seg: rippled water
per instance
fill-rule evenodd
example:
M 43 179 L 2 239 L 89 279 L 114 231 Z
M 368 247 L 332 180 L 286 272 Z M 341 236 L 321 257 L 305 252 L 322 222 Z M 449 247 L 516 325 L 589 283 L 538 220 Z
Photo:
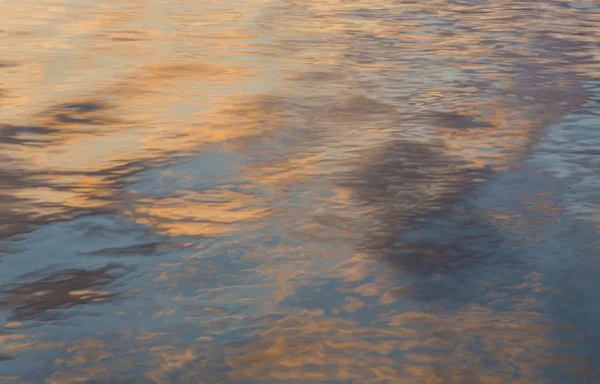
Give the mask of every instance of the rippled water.
M 0 1 L 0 323 L 0 383 L 435 383 L 600 383 L 600 173 L 600 4 L 595 0 L 429 0 L 319 0 L 134 0 L 128 1 L 6 0 Z

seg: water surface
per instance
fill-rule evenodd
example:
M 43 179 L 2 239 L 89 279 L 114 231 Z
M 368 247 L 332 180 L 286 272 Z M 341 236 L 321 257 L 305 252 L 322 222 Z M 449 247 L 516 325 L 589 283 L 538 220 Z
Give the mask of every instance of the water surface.
M 3 0 L 0 15 L 0 383 L 398 383 L 449 384 L 600 383 L 599 231 L 600 227 L 600 7 L 595 0 L 547 1 L 259 0 L 137 0 L 131 1 Z

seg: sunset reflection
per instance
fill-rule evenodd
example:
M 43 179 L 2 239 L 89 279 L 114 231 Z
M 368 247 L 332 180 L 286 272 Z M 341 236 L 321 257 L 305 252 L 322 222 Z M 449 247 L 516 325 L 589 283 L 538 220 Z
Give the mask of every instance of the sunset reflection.
M 518 1 L 302 1 L 285 0 L 84 2 L 3 0 L 1 7 L 0 165 L 0 313 L 0 383 L 42 383 L 408 383 L 556 384 L 600 381 L 597 286 L 598 214 L 597 136 L 600 60 L 594 36 L 600 31 L 600 8 L 591 0 L 522 3 Z

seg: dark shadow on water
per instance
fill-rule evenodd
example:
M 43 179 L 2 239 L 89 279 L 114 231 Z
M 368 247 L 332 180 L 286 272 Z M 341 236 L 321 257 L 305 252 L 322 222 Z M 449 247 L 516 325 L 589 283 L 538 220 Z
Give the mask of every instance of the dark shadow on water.
M 411 240 L 402 240 L 402 234 L 412 230 L 416 233 L 421 231 L 418 227 L 428 220 L 449 212 L 457 203 L 466 199 L 475 184 L 473 180 L 491 174 L 489 170 L 470 167 L 463 161 L 445 154 L 436 146 L 397 140 L 382 149 L 373 150 L 374 154 L 366 154 L 370 164 L 362 167 L 357 173 L 344 179 L 341 184 L 356 191 L 361 200 L 368 205 L 376 208 L 377 216 L 375 225 L 365 236 L 361 243 L 364 248 L 377 255 L 384 255 L 392 263 L 414 272 L 424 274 L 439 272 L 439 268 L 450 268 L 461 263 L 454 257 L 450 257 L 445 261 L 439 261 L 439 266 L 432 265 L 433 260 L 425 256 L 412 256 L 407 258 L 394 256 L 399 245 L 410 246 Z M 466 216 L 461 223 L 448 223 L 447 228 L 439 228 L 439 236 L 448 238 L 448 230 L 453 230 L 458 235 L 464 228 L 477 225 Z M 430 239 L 432 252 L 436 247 L 444 248 L 449 257 L 452 251 L 438 242 L 444 238 Z
M 119 122 L 119 120 L 109 118 L 101 114 L 111 109 L 111 106 L 105 103 L 90 101 L 83 101 L 85 102 L 60 104 L 50 108 L 41 115 L 45 117 L 48 116 L 49 120 L 48 124 L 57 125 L 55 124 L 66 125 L 72 124 L 93 125 L 113 125 Z
M 69 317 L 68 309 L 81 305 L 106 302 L 118 296 L 117 292 L 106 290 L 108 286 L 129 273 L 128 269 L 119 264 L 109 264 L 103 267 L 89 270 L 77 269 L 70 269 L 54 272 L 48 275 L 42 272 L 34 272 L 21 276 L 19 280 L 34 280 L 30 282 L 9 284 L 2 286 L 0 304 L 0 309 L 12 311 L 7 320 L 12 321 L 26 321 L 30 320 L 43 321 L 52 321 Z
M 19 126 L 3 124 L 0 124 L 0 143 L 10 145 L 24 145 L 22 146 L 41 144 L 47 143 L 49 140 L 45 139 L 45 136 L 55 134 L 59 132 L 59 129 L 42 126 Z M 28 137 L 20 137 L 23 135 L 31 135 Z

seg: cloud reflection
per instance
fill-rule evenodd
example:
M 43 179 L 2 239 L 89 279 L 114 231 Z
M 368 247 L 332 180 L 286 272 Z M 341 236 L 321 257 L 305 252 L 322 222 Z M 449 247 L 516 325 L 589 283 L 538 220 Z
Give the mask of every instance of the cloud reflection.
M 55 383 L 128 381 L 157 382 L 264 382 L 552 383 L 547 371 L 566 359 L 581 371 L 570 378 L 593 377 L 594 359 L 556 355 L 565 316 L 560 313 L 564 284 L 558 284 L 572 234 L 560 230 L 573 226 L 582 242 L 595 249 L 579 217 L 589 217 L 587 184 L 571 182 L 574 153 L 552 157 L 577 140 L 562 140 L 570 129 L 546 129 L 585 107 L 593 91 L 583 87 L 599 73 L 594 37 L 597 9 L 554 1 L 525 5 L 518 1 L 468 2 L 436 0 L 425 3 L 361 0 L 357 2 L 175 1 L 160 3 L 141 0 L 125 4 L 109 0 L 92 6 L 63 2 L 14 2 L 3 21 L 2 75 L 6 75 L 0 102 L 11 106 L 3 111 L 0 130 L 2 206 L 3 266 L 0 306 L 6 316 L 2 359 L 16 362 L 0 373 L 8 380 Z M 537 166 L 554 175 L 550 182 L 578 193 L 556 192 L 541 181 Z M 564 337 L 585 355 L 587 347 L 567 331 Z M 578 157 L 577 176 L 592 168 Z M 571 322 L 589 333 L 589 324 Z

